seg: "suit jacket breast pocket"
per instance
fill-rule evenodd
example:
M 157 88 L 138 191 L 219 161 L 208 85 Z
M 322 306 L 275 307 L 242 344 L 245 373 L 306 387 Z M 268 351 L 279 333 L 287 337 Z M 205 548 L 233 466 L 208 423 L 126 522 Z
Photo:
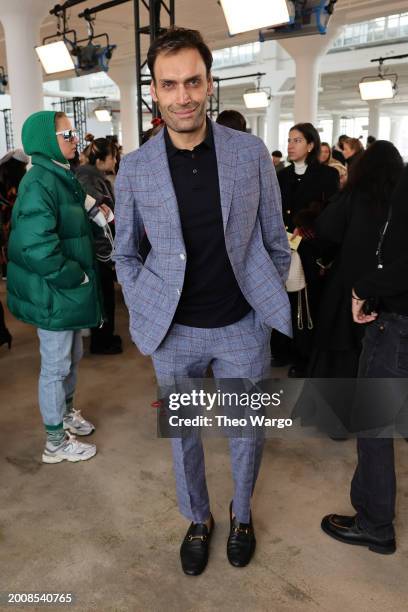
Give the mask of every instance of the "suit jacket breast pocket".
M 259 175 L 257 171 L 250 172 L 237 172 L 234 188 L 234 192 L 239 195 L 255 195 L 259 197 L 260 189 Z

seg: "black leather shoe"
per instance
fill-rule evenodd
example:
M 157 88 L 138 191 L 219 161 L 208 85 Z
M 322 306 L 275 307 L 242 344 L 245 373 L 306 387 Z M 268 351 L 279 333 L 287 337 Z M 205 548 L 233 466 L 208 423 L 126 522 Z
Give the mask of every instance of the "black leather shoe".
M 324 532 L 333 538 L 344 543 L 363 546 L 367 546 L 371 551 L 383 554 L 391 554 L 395 552 L 396 548 L 395 538 L 383 539 L 370 534 L 359 526 L 357 519 L 357 515 L 351 517 L 333 514 L 324 517 L 320 526 Z
M 12 341 L 12 337 L 8 330 L 5 328 L 4 330 L 0 330 L 0 346 L 4 345 L 2 344 L 6 344 L 8 345 L 8 349 L 11 349 Z
M 239 523 L 236 517 L 232 518 L 232 501 L 229 508 L 230 515 L 230 532 L 227 544 L 227 556 L 230 563 L 235 567 L 245 567 L 250 561 L 256 548 L 256 541 L 252 521 L 252 516 L 250 516 L 250 523 Z
M 211 521 L 209 531 L 205 524 L 201 523 L 195 524 L 192 522 L 181 545 L 180 554 L 182 568 L 185 574 L 194 576 L 199 575 L 203 572 L 207 565 L 209 554 L 209 546 L 215 523 L 211 514 Z

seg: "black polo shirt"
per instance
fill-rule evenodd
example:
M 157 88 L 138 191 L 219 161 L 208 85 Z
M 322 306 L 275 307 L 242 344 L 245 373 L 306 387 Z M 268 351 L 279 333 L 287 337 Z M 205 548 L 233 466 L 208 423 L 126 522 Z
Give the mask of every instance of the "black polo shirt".
M 239 321 L 252 309 L 245 299 L 236 280 L 227 254 L 224 236 L 217 162 L 211 124 L 208 120 L 206 139 L 191 151 L 178 149 L 172 144 L 166 127 L 164 135 L 170 171 L 178 204 L 181 224 L 186 250 L 186 268 L 184 284 L 174 322 L 192 327 L 211 328 L 226 326 Z

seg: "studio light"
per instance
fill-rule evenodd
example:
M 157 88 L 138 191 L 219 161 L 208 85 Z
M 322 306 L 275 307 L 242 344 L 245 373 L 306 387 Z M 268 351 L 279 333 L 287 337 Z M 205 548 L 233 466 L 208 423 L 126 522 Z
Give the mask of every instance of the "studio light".
M 251 109 L 260 108 L 264 108 L 268 106 L 268 94 L 264 91 L 255 91 L 251 92 L 245 93 L 243 95 L 246 108 Z
M 378 62 L 378 75 L 363 77 L 359 84 L 360 96 L 363 101 L 390 99 L 394 98 L 398 91 L 398 74 L 385 72 L 384 63 L 387 61 L 393 61 L 407 58 L 408 54 L 403 54 L 387 57 L 381 57 L 370 60 L 372 62 Z
M 290 22 L 290 16 L 286 0 L 221 0 L 221 5 L 227 22 L 229 33 L 232 35 L 244 32 L 268 27 Z
M 104 107 L 103 108 L 99 108 L 95 109 L 94 113 L 98 121 L 103 122 L 110 122 L 112 118 L 111 113 L 111 112 L 108 108 Z
M 243 96 L 246 108 L 250 109 L 259 108 L 263 108 L 267 107 L 271 98 L 271 92 L 270 88 L 260 88 L 261 78 L 261 73 L 258 73 L 257 80 L 257 85 L 255 89 L 250 89 L 246 90 Z
M 260 41 L 271 40 L 276 40 L 284 38 L 315 35 L 325 35 L 336 4 L 338 0 L 287 0 L 289 16 L 289 22 L 282 25 L 278 25 L 270 26 L 260 32 Z M 272 4 L 274 0 L 270 0 Z
M 368 80 L 362 79 L 359 84 L 360 94 L 362 100 L 365 101 L 387 99 L 391 99 L 395 96 L 397 89 L 396 83 L 390 79 L 386 78 L 378 78 L 374 80 Z
M 103 33 L 95 36 L 94 29 L 94 19 L 88 10 L 85 17 L 87 22 L 88 30 L 87 38 L 78 40 L 76 31 L 69 28 L 67 11 L 71 6 L 85 0 L 68 0 L 63 5 L 57 4 L 49 13 L 57 17 L 57 30 L 55 34 L 44 38 L 42 46 L 36 47 L 36 51 L 43 67 L 45 72 L 49 74 L 72 70 L 79 76 L 101 71 L 108 72 L 109 62 L 116 45 L 110 44 L 108 33 Z M 98 44 L 101 38 L 105 44 Z M 55 42 L 55 38 L 60 39 Z
M 77 76 L 80 76 L 102 71 L 108 72 L 109 64 L 113 51 L 116 47 L 116 45 L 112 45 L 108 42 L 106 46 L 102 46 L 98 44 L 94 44 L 92 41 L 99 37 L 94 36 L 91 40 L 87 39 L 87 44 L 83 46 L 76 45 L 71 54 L 75 57 L 75 69 Z M 107 36 L 105 33 L 99 36 Z
M 67 46 L 64 40 L 54 42 L 35 47 L 36 51 L 43 68 L 46 74 L 51 74 L 74 69 L 75 67 L 74 63 Z

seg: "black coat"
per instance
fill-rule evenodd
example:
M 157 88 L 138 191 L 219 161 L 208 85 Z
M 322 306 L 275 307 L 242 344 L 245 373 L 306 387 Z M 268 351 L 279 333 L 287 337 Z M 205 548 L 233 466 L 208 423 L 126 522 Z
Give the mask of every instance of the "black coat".
M 310 367 L 309 375 L 315 377 L 352 377 L 357 375 L 358 360 L 361 349 L 361 340 L 364 333 L 364 326 L 353 323 L 351 311 L 351 290 L 357 280 L 376 268 L 377 262 L 376 252 L 381 231 L 385 223 L 388 211 L 387 207 L 379 208 L 360 192 L 352 195 L 342 194 L 327 206 L 316 222 L 317 233 L 320 238 L 332 243 L 332 251 L 334 255 L 333 264 L 326 281 L 325 288 L 322 295 L 316 323 L 315 348 Z
M 296 217 L 308 220 L 309 227 L 313 229 L 314 221 L 314 214 L 309 216 L 311 204 L 323 208 L 328 201 L 339 189 L 339 173 L 333 168 L 316 162 L 309 165 L 304 175 L 300 176 L 296 175 L 292 165 L 279 172 L 278 179 L 281 190 L 282 200 L 283 219 L 287 230 L 292 232 L 297 225 L 304 225 Z M 312 321 L 315 317 L 320 299 L 322 284 L 319 268 L 316 261 L 322 254 L 320 241 L 315 238 L 301 241 L 298 250 L 302 263 L 307 285 L 308 309 L 306 308 L 305 294 L 302 290 L 301 299 L 301 310 L 304 323 L 303 329 L 299 329 L 298 316 L 300 309 L 297 293 L 289 293 L 292 314 L 293 338 L 290 348 L 284 349 L 290 353 L 292 362 L 298 364 L 307 362 L 312 350 L 314 330 L 307 327 L 309 309 Z M 275 332 L 272 342 L 272 352 L 276 354 L 279 340 Z
M 408 166 L 406 166 L 399 182 L 393 194 L 391 201 L 392 212 L 388 228 L 385 234 L 382 247 L 382 256 L 383 268 L 370 271 L 367 275 L 360 278 L 354 285 L 357 295 L 367 298 L 373 297 L 378 299 L 383 310 L 396 313 L 408 317 L 408 254 L 407 239 L 408 217 L 407 195 L 408 191 Z
M 304 175 L 300 176 L 295 174 L 294 165 L 291 165 L 279 172 L 277 176 L 280 187 L 282 198 L 282 207 L 284 223 L 289 232 L 293 232 L 295 227 L 294 218 L 299 211 L 309 208 L 310 204 L 315 202 L 326 204 L 329 200 L 339 189 L 339 173 L 333 168 L 316 162 L 309 165 Z

